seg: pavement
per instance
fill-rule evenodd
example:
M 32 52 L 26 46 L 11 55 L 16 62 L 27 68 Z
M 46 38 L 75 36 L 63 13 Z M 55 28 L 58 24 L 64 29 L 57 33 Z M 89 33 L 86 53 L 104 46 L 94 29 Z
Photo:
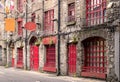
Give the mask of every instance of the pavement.
M 32 71 L 28 71 L 20 69 L 16 69 L 11 67 L 9 68 L 7 68 L 0 66 L 0 82 L 2 82 L 1 79 L 2 81 L 1 77 L 4 77 L 4 80 L 6 78 L 3 76 L 6 76 L 4 75 L 8 73 L 9 75 L 9 73 L 12 74 L 13 72 L 13 75 L 12 76 L 8 76 L 7 78 L 11 77 L 12 78 L 16 77 L 15 78 L 17 77 L 16 75 L 19 75 L 17 76 L 20 77 L 20 79 L 21 80 L 21 78 L 22 78 L 25 77 L 33 77 L 29 79 L 35 79 L 37 79 L 35 80 L 34 81 L 35 82 L 105 82 L 107 81 L 97 79 L 89 78 L 76 77 L 64 76 L 57 76 L 54 74 L 43 73 Z M 12 82 L 18 82 L 19 78 L 18 80 L 17 78 L 16 81 L 11 81 Z M 19 82 L 25 82 L 24 81 L 23 79 L 22 81 Z M 28 82 L 33 82 L 33 81 L 31 80 Z M 36 80 L 38 79 L 38 78 L 42 80 L 40 81 L 41 80 Z M 14 80 L 13 78 L 12 80 Z M 27 82 L 27 81 L 29 80 L 25 81 Z

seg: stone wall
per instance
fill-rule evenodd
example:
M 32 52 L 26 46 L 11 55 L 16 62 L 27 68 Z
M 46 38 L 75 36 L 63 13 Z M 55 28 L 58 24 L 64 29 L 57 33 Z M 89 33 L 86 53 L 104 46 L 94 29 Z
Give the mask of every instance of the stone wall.
M 67 26 L 66 23 L 66 19 L 65 19 L 67 16 L 67 4 L 68 4 L 70 0 L 65 0 L 61 2 L 62 3 L 61 6 L 61 31 L 64 32 L 71 32 L 75 30 L 80 30 L 80 32 L 76 32 L 66 35 L 61 35 L 61 44 L 64 44 L 62 45 L 61 46 L 61 74 L 63 75 L 67 75 L 67 66 L 68 68 L 67 61 L 67 43 L 69 43 L 69 41 L 72 37 L 72 36 L 76 35 L 77 39 L 78 37 L 77 50 L 77 76 L 80 76 L 82 63 L 83 48 L 81 42 L 87 38 L 91 37 L 95 37 L 95 36 L 104 38 L 105 40 L 106 47 L 107 53 L 106 51 L 107 61 L 107 81 L 108 79 L 111 80 L 109 78 L 111 75 L 113 79 L 113 82 L 117 82 L 118 78 L 115 74 L 115 67 L 114 63 L 115 51 L 115 43 L 114 45 L 115 41 L 114 39 L 115 35 L 115 31 L 119 31 L 115 28 L 120 28 L 115 26 L 116 25 L 118 25 L 119 21 L 118 23 L 119 11 L 120 13 L 119 9 L 119 5 L 120 5 L 118 0 L 116 0 L 112 1 L 114 0 L 111 1 L 115 3 L 113 5 L 112 7 L 114 8 L 107 9 L 107 18 L 108 16 L 107 23 L 108 21 L 107 26 L 106 28 L 106 25 L 100 25 L 100 27 L 96 25 L 97 26 L 91 27 L 89 27 L 94 29 L 90 29 L 86 28 L 85 31 L 83 27 L 85 23 L 85 0 L 75 0 L 75 5 L 76 7 L 75 12 L 76 20 L 76 24 L 72 26 Z M 107 2 L 107 4 L 109 4 L 109 0 Z M 112 82 L 112 81 L 108 81 L 111 82 Z

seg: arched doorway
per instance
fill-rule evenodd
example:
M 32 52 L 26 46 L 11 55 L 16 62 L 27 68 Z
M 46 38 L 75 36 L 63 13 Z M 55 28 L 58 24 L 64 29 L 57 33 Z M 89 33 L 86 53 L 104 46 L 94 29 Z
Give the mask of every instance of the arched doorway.
M 35 45 L 35 43 L 37 39 L 36 37 L 32 37 L 30 40 L 30 69 L 36 71 L 39 69 L 39 47 Z
M 90 37 L 92 38 L 88 38 L 82 42 L 84 50 L 83 63 L 81 75 L 83 76 L 90 77 L 100 78 L 105 79 L 106 77 L 106 70 L 107 58 L 105 52 L 106 54 L 105 43 L 105 39 L 98 37 Z

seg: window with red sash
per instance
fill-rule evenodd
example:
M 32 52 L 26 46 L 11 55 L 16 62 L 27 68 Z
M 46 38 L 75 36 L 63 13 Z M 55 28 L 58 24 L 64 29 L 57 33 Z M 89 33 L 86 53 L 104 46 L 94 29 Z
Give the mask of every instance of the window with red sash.
M 35 22 L 35 17 L 36 19 L 35 13 L 32 13 L 31 20 L 33 22 Z
M 106 0 L 86 0 L 86 20 L 87 26 L 91 25 L 95 25 L 104 23 L 106 20 Z
M 54 10 L 49 10 L 45 12 L 44 15 L 44 31 L 47 31 L 45 32 L 50 31 L 54 31 L 54 20 L 53 22 L 54 16 Z
M 75 21 L 75 3 L 71 3 L 69 4 L 68 5 L 68 22 Z
M 22 0 L 16 0 L 18 1 L 17 4 L 18 11 L 23 12 L 23 4 Z
M 22 35 L 23 34 L 22 25 L 22 21 L 19 21 L 18 24 L 18 35 Z

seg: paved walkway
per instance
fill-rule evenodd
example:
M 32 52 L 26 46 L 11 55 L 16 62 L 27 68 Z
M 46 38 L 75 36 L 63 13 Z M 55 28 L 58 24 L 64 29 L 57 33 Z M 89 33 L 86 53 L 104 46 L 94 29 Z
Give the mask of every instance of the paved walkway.
M 104 82 L 106 81 L 97 79 L 87 78 L 76 77 L 64 76 L 56 76 L 55 74 L 51 74 L 43 73 L 32 71 L 28 71 L 19 69 L 11 68 L 5 68 L 0 66 L 0 74 L 4 74 L 4 72 L 2 70 L 10 71 L 8 70 L 15 72 L 17 71 L 18 75 L 20 73 L 33 75 L 46 77 L 49 78 L 53 78 L 61 80 L 64 80 L 68 82 Z

